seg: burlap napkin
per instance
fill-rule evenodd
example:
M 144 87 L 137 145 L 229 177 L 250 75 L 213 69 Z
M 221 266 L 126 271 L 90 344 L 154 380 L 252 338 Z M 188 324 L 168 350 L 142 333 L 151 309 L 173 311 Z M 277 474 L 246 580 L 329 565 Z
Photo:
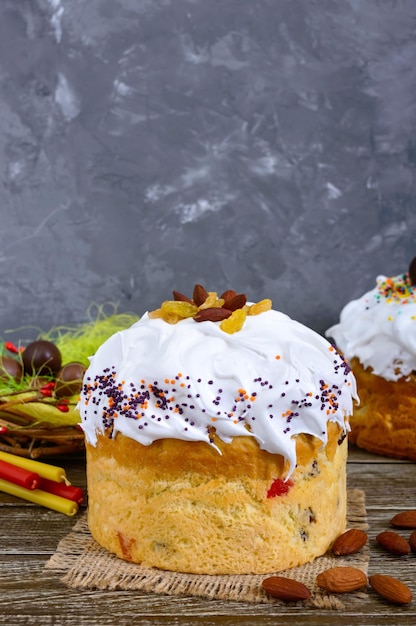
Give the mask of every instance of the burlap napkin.
M 257 603 L 277 603 L 281 601 L 269 597 L 262 589 L 261 582 L 269 575 L 203 575 L 174 573 L 125 562 L 98 545 L 91 536 L 88 527 L 86 513 L 78 521 L 74 528 L 59 544 L 56 552 L 47 563 L 45 567 L 56 572 L 64 583 L 71 588 L 87 589 L 132 590 L 157 594 L 197 596 L 202 598 Z M 349 565 L 360 569 L 367 573 L 369 558 L 369 549 L 367 545 L 357 554 L 342 558 L 327 554 L 305 565 L 296 567 L 279 574 L 301 581 L 311 590 L 311 598 L 301 605 L 317 608 L 340 609 L 345 606 L 341 596 L 325 592 L 316 585 L 316 576 L 322 571 L 335 566 Z M 364 491 L 354 489 L 348 491 L 347 524 L 348 528 L 367 529 Z M 349 595 L 365 598 L 366 594 L 361 591 Z

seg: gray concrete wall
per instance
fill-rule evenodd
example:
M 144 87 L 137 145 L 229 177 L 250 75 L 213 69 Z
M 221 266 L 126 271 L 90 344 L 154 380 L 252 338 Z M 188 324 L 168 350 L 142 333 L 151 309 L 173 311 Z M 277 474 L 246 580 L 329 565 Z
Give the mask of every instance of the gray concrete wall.
M 190 294 L 196 281 L 218 292 L 230 288 L 246 292 L 251 301 L 271 296 L 274 306 L 321 332 L 337 318 L 341 306 L 373 285 L 376 274 L 404 272 L 416 252 L 416 36 L 416 1 L 406 0 L 0 0 L 0 331 L 28 325 L 42 328 L 85 321 L 90 303 L 117 302 L 119 310 L 139 313 L 155 307 L 175 289 Z

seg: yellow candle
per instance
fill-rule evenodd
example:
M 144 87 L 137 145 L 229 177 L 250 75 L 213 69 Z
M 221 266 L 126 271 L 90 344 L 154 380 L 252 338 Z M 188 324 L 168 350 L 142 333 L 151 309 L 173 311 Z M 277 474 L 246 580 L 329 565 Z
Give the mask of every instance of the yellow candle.
M 40 476 L 58 482 L 67 482 L 65 470 L 61 468 L 41 462 L 30 459 L 1 451 L 0 452 L 0 459 L 11 464 L 36 473 Z
M 78 506 L 76 502 L 67 499 L 38 489 L 30 490 L 19 486 L 2 479 L 0 479 L 0 491 L 16 496 L 23 499 L 40 505 L 70 516 L 74 516 L 78 511 Z

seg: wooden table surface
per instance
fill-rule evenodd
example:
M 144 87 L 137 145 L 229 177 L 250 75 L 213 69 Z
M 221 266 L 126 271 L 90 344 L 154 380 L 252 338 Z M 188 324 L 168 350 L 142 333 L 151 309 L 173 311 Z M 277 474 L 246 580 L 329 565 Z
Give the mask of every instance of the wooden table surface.
M 385 553 L 376 543 L 375 536 L 383 530 L 389 529 L 389 521 L 396 512 L 416 508 L 416 465 L 375 456 L 352 447 L 348 464 L 348 486 L 365 490 L 369 530 L 370 554 L 369 573 L 386 573 L 398 577 L 413 590 L 414 600 L 410 605 L 397 606 L 380 599 L 370 588 L 365 598 L 360 600 L 350 596 L 343 597 L 346 608 L 340 611 L 322 610 L 293 606 L 258 605 L 217 601 L 186 597 L 176 597 L 120 591 L 71 590 L 62 583 L 56 573 L 44 569 L 44 565 L 55 551 L 59 540 L 67 535 L 77 520 L 4 494 L 0 494 L 0 534 L 1 538 L 0 561 L 0 596 L 1 600 L 0 623 L 10 625 L 23 624 L 44 626 L 54 624 L 73 626 L 149 624 L 162 626 L 167 624 L 221 626 L 262 624 L 267 626 L 289 623 L 297 625 L 371 624 L 371 626 L 411 624 L 416 625 L 416 553 L 400 558 Z M 85 488 L 85 462 L 82 456 L 71 458 L 57 458 L 48 462 L 64 467 L 72 483 Z M 411 531 L 399 531 L 407 538 Z

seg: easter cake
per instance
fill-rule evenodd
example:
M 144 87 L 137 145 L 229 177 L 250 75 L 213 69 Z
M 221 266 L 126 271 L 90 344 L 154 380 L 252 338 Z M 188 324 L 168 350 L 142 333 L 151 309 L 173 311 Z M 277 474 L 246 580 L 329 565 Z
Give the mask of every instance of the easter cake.
M 332 338 L 352 368 L 357 381 L 360 404 L 351 418 L 350 441 L 362 448 L 374 453 L 395 458 L 416 461 L 416 256 L 406 272 L 392 277 L 381 275 L 376 278 L 376 285 L 357 299 L 350 301 L 341 312 L 339 322 L 326 331 L 327 337 Z
M 173 300 L 165 301 L 159 309 L 146 314 L 130 328 L 115 334 L 97 350 L 85 375 L 79 405 L 86 440 L 89 529 L 97 542 L 123 559 L 171 571 L 212 574 L 263 573 L 278 571 L 311 561 L 324 553 L 346 526 L 346 468 L 348 421 L 356 394 L 355 379 L 344 359 L 325 338 L 273 308 L 269 299 L 247 304 L 245 295 L 228 290 L 220 296 L 196 285 L 191 299 L 175 291 Z

